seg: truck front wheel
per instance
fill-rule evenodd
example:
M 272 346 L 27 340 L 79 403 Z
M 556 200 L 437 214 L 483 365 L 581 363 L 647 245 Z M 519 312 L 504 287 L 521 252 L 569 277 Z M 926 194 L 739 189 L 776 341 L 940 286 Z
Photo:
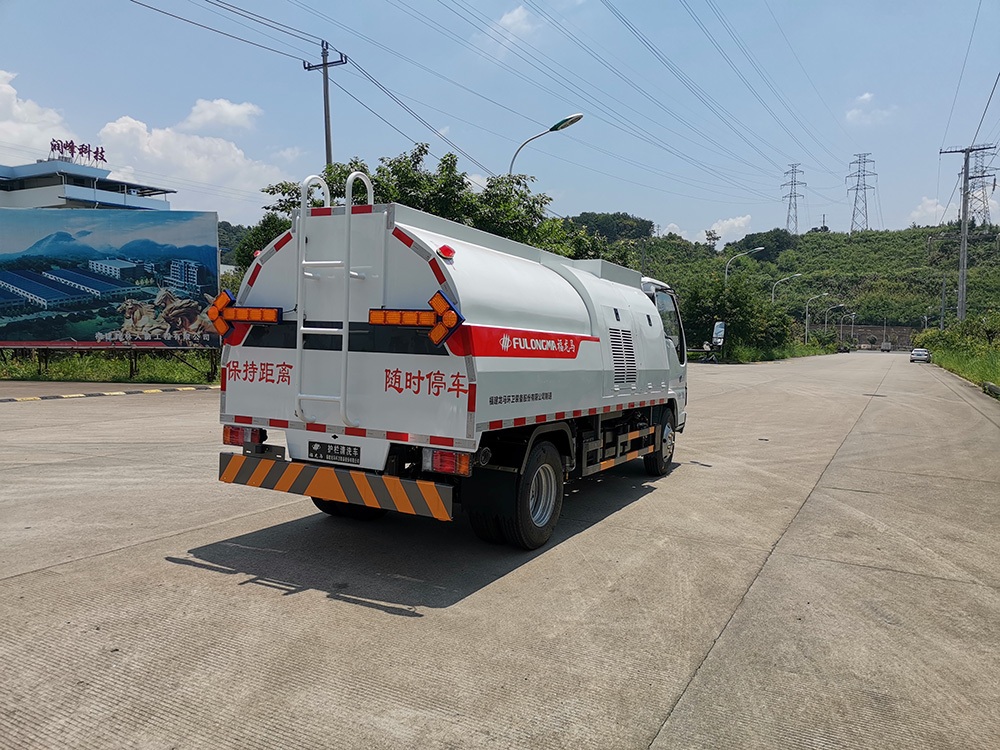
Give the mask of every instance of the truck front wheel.
M 559 519 L 563 498 L 563 469 L 561 457 L 553 444 L 548 442 L 539 442 L 531 450 L 525 469 L 518 482 L 515 501 L 501 519 L 504 536 L 509 544 L 532 550 L 541 546 L 549 540 Z
M 662 437 L 660 449 L 643 456 L 646 473 L 652 476 L 661 477 L 668 473 L 673 455 L 676 438 L 675 421 L 672 411 L 668 408 L 664 408 L 662 420 Z

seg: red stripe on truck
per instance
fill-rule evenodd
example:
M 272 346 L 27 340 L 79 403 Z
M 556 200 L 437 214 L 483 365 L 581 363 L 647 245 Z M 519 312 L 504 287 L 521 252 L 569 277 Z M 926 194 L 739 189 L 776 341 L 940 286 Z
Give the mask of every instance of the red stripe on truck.
M 432 258 L 429 262 L 429 264 L 439 284 L 445 284 L 446 279 L 438 263 L 436 258 Z
M 220 376 L 220 388 L 222 392 L 226 392 L 226 386 L 227 368 L 222 366 Z
M 247 416 L 235 416 L 234 421 L 239 424 L 252 424 L 252 418 Z
M 369 214 L 373 212 L 373 205 L 364 205 L 360 206 L 352 206 L 352 214 Z
M 452 438 L 438 437 L 430 436 L 429 442 L 433 445 L 437 445 L 447 447 L 454 447 L 454 441 Z
M 414 239 L 398 228 L 398 227 L 394 228 L 392 233 L 394 237 L 395 237 L 405 245 L 408 247 L 413 247 Z
M 576 359 L 583 341 L 599 342 L 600 338 L 586 335 L 519 329 L 515 329 L 463 324 L 454 335 L 449 338 L 446 344 L 453 355 L 461 356 L 537 358 Z M 431 261 L 432 269 L 437 261 Z
M 273 419 L 269 419 L 269 426 L 277 428 L 287 429 L 289 424 L 288 420 Z
M 386 434 L 387 439 L 400 442 L 409 442 L 409 433 L 395 432 L 388 431 Z
M 248 281 L 248 286 L 252 287 L 256 280 L 261 270 L 262 266 L 258 263 L 254 268 Z
M 467 412 L 474 413 L 476 409 L 476 384 L 470 384 L 468 397 Z
M 275 252 L 280 251 L 292 238 L 291 232 L 286 232 L 284 236 L 279 240 L 275 244 Z
M 312 208 L 310 214 L 312 216 L 330 216 L 332 213 L 332 207 L 320 207 L 318 208 Z
M 306 423 L 306 431 L 323 432 L 327 432 L 325 424 L 313 423 Z
M 363 428 L 347 427 L 345 429 L 345 434 L 347 435 L 359 437 L 366 437 L 367 433 L 366 429 Z

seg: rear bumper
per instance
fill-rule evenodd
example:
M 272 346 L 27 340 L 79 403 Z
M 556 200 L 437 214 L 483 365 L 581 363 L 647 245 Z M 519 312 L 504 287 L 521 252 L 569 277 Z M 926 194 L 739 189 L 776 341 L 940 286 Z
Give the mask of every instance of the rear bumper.
M 445 522 L 453 519 L 453 489 L 450 485 L 421 480 L 413 480 L 297 461 L 289 461 L 220 452 L 219 479 L 223 482 L 265 488 L 327 500 L 382 508 L 409 514 L 432 517 Z

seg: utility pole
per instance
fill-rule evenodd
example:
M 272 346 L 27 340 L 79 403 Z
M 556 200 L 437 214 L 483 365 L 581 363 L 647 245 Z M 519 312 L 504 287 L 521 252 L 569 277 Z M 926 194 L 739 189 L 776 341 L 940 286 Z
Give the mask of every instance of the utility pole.
M 867 202 L 867 191 L 875 189 L 874 185 L 867 185 L 866 177 L 877 177 L 877 173 L 868 170 L 868 163 L 874 165 L 874 160 L 869 159 L 870 152 L 855 154 L 856 159 L 850 163 L 851 167 L 856 165 L 857 169 L 846 177 L 845 181 L 854 181 L 853 186 L 848 188 L 848 193 L 854 192 L 854 205 L 850 232 L 869 229 Z
M 303 61 L 304 69 L 308 71 L 322 70 L 325 129 L 326 162 L 327 166 L 332 165 L 332 147 L 330 113 L 328 68 L 345 64 L 348 62 L 346 55 L 339 53 L 339 60 L 329 62 L 329 43 L 321 39 L 321 52 L 322 62 L 318 64 L 310 64 Z
M 947 299 L 947 277 L 944 277 L 942 281 L 941 309 L 939 323 L 939 330 L 943 331 L 945 326 L 945 319 Z
M 988 145 L 974 145 L 961 149 L 940 150 L 939 154 L 952 153 L 960 153 L 964 154 L 961 232 L 957 317 L 960 322 L 965 320 L 966 314 L 967 279 L 968 249 L 969 189 L 969 167 L 970 153 L 989 150 L 994 146 Z
M 791 179 L 787 182 L 781 185 L 782 188 L 789 187 L 789 194 L 782 197 L 789 200 L 786 224 L 786 229 L 790 234 L 798 235 L 797 202 L 795 199 L 805 197 L 797 192 L 797 188 L 801 186 L 806 186 L 806 183 L 797 180 L 797 176 L 802 173 L 798 168 L 801 163 L 789 164 L 791 170 L 784 172 L 785 177 L 791 175 Z

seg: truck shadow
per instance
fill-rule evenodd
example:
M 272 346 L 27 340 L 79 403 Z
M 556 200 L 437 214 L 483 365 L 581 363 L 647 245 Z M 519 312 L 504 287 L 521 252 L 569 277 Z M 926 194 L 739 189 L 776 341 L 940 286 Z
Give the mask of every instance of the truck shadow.
M 236 585 L 262 585 L 288 595 L 310 590 L 326 592 L 328 598 L 401 616 L 420 617 L 419 608 L 443 608 L 454 604 L 636 502 L 657 488 L 652 479 L 643 473 L 642 464 L 637 462 L 568 484 L 560 522 L 548 545 L 532 552 L 482 542 L 473 533 L 466 517 L 460 513 L 454 523 L 392 513 L 375 523 L 330 517 L 321 513 L 191 549 L 185 557 L 166 557 L 167 562 L 232 577 Z

